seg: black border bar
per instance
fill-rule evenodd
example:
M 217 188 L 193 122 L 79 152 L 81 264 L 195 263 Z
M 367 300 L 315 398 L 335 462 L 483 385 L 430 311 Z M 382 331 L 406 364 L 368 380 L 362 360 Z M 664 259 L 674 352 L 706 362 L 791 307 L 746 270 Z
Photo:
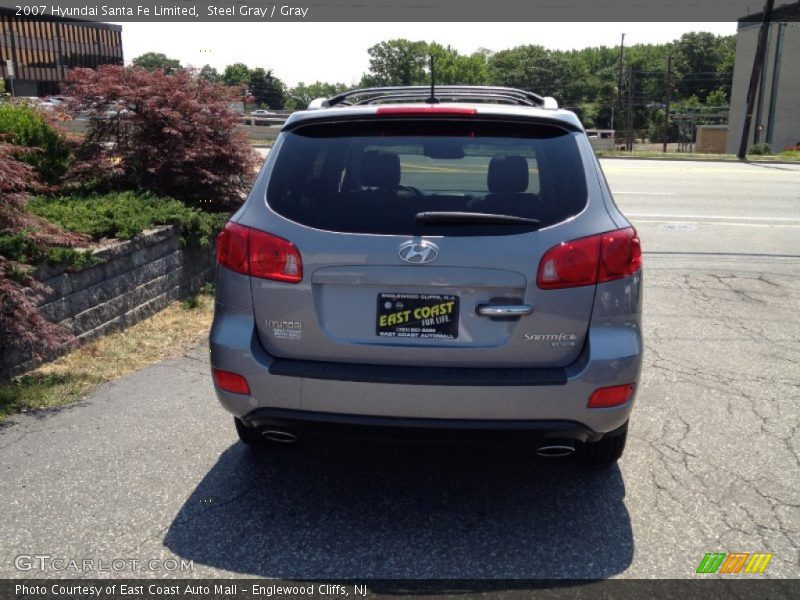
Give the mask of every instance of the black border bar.
M 40 2 L 25 0 L 0 0 L 0 8 L 4 7 L 16 14 L 22 6 L 46 8 L 43 16 L 107 22 L 333 22 L 589 22 L 732 22 L 742 19 L 760 20 L 763 3 L 757 0 L 602 0 L 595 2 L 584 0 L 319 0 L 279 2 L 275 0 L 48 0 Z M 777 0 L 773 20 L 796 21 L 800 18 L 800 3 L 787 0 Z M 335 51 L 335 40 L 324 50 Z M 30 12 L 19 16 L 36 18 Z

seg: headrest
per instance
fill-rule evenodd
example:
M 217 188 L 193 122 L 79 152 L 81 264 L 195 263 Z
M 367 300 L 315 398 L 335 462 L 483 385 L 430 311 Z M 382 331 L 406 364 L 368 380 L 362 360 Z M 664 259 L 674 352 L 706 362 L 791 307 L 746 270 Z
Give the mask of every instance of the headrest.
M 528 189 L 529 177 L 528 163 L 525 157 L 521 156 L 498 156 L 491 159 L 489 166 L 487 180 L 487 186 L 489 191 L 495 193 L 521 193 Z
M 368 151 L 363 154 L 361 173 L 361 180 L 363 185 L 367 187 L 376 187 L 388 189 L 397 188 L 400 182 L 401 175 L 399 155 L 394 153 L 375 151 Z

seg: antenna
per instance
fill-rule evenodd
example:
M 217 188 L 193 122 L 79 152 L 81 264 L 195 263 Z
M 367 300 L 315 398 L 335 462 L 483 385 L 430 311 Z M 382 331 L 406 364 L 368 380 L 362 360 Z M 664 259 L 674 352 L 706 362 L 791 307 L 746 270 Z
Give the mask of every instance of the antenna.
M 436 104 L 440 102 L 435 95 L 435 58 L 432 53 L 430 56 L 430 65 L 431 83 L 430 96 L 426 102 L 432 104 Z

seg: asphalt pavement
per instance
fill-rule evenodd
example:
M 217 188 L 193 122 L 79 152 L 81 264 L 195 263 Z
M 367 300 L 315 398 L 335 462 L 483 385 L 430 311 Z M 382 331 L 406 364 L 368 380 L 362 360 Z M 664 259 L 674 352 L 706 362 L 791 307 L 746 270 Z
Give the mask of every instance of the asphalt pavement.
M 214 399 L 205 347 L 98 387 L 84 402 L 66 408 L 15 417 L 0 430 L 0 577 L 98 576 L 263 576 L 302 579 L 324 577 L 552 578 L 570 577 L 691 578 L 706 552 L 774 552 L 764 577 L 800 576 L 800 438 L 800 167 L 780 165 L 605 160 L 603 165 L 617 201 L 639 230 L 645 252 L 645 365 L 625 456 L 616 468 L 588 472 L 568 461 L 537 459 L 522 449 L 336 443 L 280 447 L 261 459 L 238 443 L 231 420 Z M 140 570 L 151 560 L 191 561 L 192 571 L 164 570 L 174 563 L 150 563 L 156 570 L 65 571 L 52 569 L 52 558 L 137 561 Z M 49 570 L 19 570 L 31 555 L 48 555 Z

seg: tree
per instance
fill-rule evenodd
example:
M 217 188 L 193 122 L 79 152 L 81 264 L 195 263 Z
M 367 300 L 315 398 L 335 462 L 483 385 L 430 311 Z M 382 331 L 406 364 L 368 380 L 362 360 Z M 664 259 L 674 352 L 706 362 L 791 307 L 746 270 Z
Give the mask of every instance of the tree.
M 457 84 L 464 85 L 482 85 L 487 83 L 489 74 L 485 54 L 477 52 L 469 56 L 461 55 L 455 50 L 450 47 L 444 47 L 434 42 L 427 45 L 427 54 L 434 57 L 435 80 L 436 84 L 447 85 Z M 424 84 L 430 84 L 430 63 L 425 68 Z
M 227 86 L 245 86 L 249 84 L 251 75 L 249 67 L 243 63 L 235 63 L 226 67 L 222 75 L 222 83 Z
M 733 65 L 735 54 L 735 36 L 719 36 L 706 32 L 692 32 L 684 34 L 675 43 L 675 57 L 676 85 L 679 94 L 684 97 L 695 95 L 702 101 L 712 92 L 720 88 L 729 96 L 732 82 Z
M 71 177 L 77 181 L 98 190 L 142 189 L 161 196 L 169 196 L 214 209 L 225 209 L 238 205 L 251 185 L 258 157 L 237 125 L 237 117 L 229 110 L 230 90 L 199 77 L 187 70 L 179 70 L 170 75 L 158 70 L 151 72 L 108 65 L 95 69 L 75 69 L 70 72 L 66 92 L 71 97 L 70 106 L 73 111 L 82 111 L 89 115 L 88 131 L 77 150 Z
M 292 110 L 302 110 L 306 109 L 311 101 L 317 98 L 328 98 L 345 91 L 350 87 L 342 83 L 325 83 L 318 81 L 308 85 L 301 82 L 295 87 L 288 90 L 286 94 L 286 108 Z
M 265 71 L 263 68 L 257 68 L 250 71 L 249 88 L 250 94 L 255 98 L 255 102 L 260 105 L 264 105 L 274 109 L 283 109 L 285 102 L 285 87 L 283 83 L 272 74 L 272 70 Z
M 710 107 L 727 107 L 729 103 L 726 91 L 724 88 L 719 88 L 711 92 L 706 98 L 706 105 Z
M 526 89 L 540 94 L 559 97 L 561 93 L 557 80 L 562 64 L 552 56 L 551 52 L 541 46 L 535 45 L 526 45 L 498 52 L 491 56 L 489 63 L 490 77 L 494 84 Z
M 139 67 L 150 71 L 158 69 L 162 69 L 167 75 L 182 68 L 179 60 L 169 58 L 163 53 L 148 52 L 133 59 L 131 64 L 135 67 Z
M 428 44 L 422 40 L 414 42 L 404 39 L 395 39 L 376 44 L 368 49 L 370 68 L 369 85 L 386 86 L 399 86 L 420 85 L 424 83 L 426 68 L 428 61 Z
M 211 65 L 206 64 L 199 71 L 198 75 L 208 81 L 214 83 L 220 82 L 220 76 L 216 68 L 209 66 Z
M 362 77 L 361 87 L 405 85 L 429 85 L 431 80 L 430 65 L 431 55 L 435 61 L 435 82 L 442 85 L 460 84 L 467 85 L 478 85 L 485 84 L 489 77 L 487 58 L 489 51 L 483 50 L 468 56 L 460 54 L 449 46 L 445 47 L 435 42 L 413 41 L 403 39 L 397 39 L 377 44 L 369 49 L 370 59 L 370 72 Z

